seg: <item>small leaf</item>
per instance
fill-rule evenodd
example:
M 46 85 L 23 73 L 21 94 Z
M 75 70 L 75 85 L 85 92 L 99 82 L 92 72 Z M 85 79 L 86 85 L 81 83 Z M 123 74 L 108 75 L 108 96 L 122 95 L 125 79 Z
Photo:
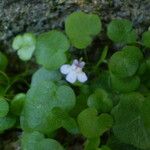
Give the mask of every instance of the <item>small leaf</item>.
M 0 132 L 2 132 L 14 126 L 16 122 L 16 119 L 8 116 L 4 117 L 0 117 Z
M 111 128 L 112 124 L 113 121 L 111 116 L 107 114 L 102 114 L 98 116 L 97 117 L 97 113 L 96 109 L 92 108 L 88 108 L 84 110 L 78 115 L 78 118 L 77 118 L 80 130 L 83 135 L 88 138 L 97 138 L 105 132 Z
M 100 150 L 112 150 L 107 146 L 105 145 L 101 147 Z
M 124 55 L 129 56 L 130 54 L 131 58 L 133 58 L 141 61 L 143 58 L 143 54 L 139 48 L 135 46 L 126 46 L 121 50 L 126 54 Z
M 23 112 L 21 118 L 21 124 L 24 130 L 27 131 L 31 131 L 36 130 L 41 132 L 42 133 L 48 134 L 62 126 L 61 122 L 62 121 L 58 119 L 56 120 L 51 110 L 55 107 L 59 107 L 64 111 L 68 112 L 74 107 L 75 103 L 75 95 L 72 89 L 69 87 L 65 85 L 61 85 L 61 86 L 53 82 L 53 78 L 49 77 L 45 78 L 46 75 L 44 76 L 40 77 L 40 79 L 38 79 L 42 82 L 37 82 L 35 85 L 35 81 L 37 81 L 38 74 L 36 74 L 32 80 L 32 84 L 30 90 L 27 93 L 27 95 L 25 103 Z M 49 70 L 47 74 L 52 75 Z
M 75 120 L 76 119 L 71 118 L 68 113 L 64 111 L 60 108 L 58 107 L 56 107 L 52 109 L 52 113 L 53 113 L 55 119 L 58 120 L 59 119 L 62 126 L 64 128 L 69 132 L 73 134 L 75 134 L 79 133 L 77 124 Z
M 136 34 L 134 30 L 132 28 L 132 23 L 129 21 L 125 19 L 116 19 L 112 21 L 111 21 L 108 26 L 107 30 L 107 34 L 110 39 L 115 42 L 120 43 L 134 43 L 136 40 Z
M 144 104 L 145 98 L 139 93 L 134 92 L 134 93 L 125 94 L 121 95 L 119 104 L 113 109 L 112 113 L 114 116 L 115 124 L 114 122 L 113 130 L 114 134 L 121 142 L 132 145 L 138 148 L 145 149 L 149 149 L 150 147 L 150 123 L 149 121 L 144 124 L 144 120 L 147 119 L 147 113 L 150 114 L 150 109 L 146 109 L 146 107 L 148 108 L 149 106 L 142 106 L 147 103 Z
M 17 50 L 17 53 L 20 59 L 24 61 L 30 60 L 32 56 L 35 49 L 36 43 L 36 38 L 34 34 L 30 33 L 26 33 L 23 35 L 19 35 L 14 38 L 12 46 L 14 50 Z
M 110 137 L 107 143 L 109 147 L 113 150 L 141 150 L 141 149 L 134 147 L 131 145 L 130 145 L 123 143 L 116 138 L 117 137 L 111 136 Z M 144 149 L 147 150 L 149 149 Z
M 93 14 L 87 14 L 83 12 L 75 12 L 68 16 L 65 22 L 65 31 L 74 47 L 81 49 L 83 49 L 87 47 L 87 46 L 91 44 L 93 36 L 97 35 L 101 30 L 101 23 L 100 19 L 97 15 Z
M 70 45 L 68 40 L 66 36 L 61 32 L 54 30 L 52 30 L 52 31 L 44 33 L 38 36 L 37 41 L 36 52 L 35 50 L 36 59 L 37 63 L 43 66 L 47 69 L 51 70 L 58 69 L 61 65 L 65 63 L 67 59 L 66 58 L 65 52 L 69 49 Z
M 99 113 L 106 112 L 108 112 L 112 109 L 113 105 L 112 101 L 109 99 L 108 95 L 105 90 L 101 89 L 97 89 L 93 94 L 89 96 L 87 103 L 89 107 L 91 107 L 96 108 Z
M 121 51 L 114 53 L 110 59 L 109 66 L 110 71 L 116 76 L 118 76 L 120 78 L 124 78 L 133 76 L 136 72 L 139 66 L 140 61 L 143 57 L 142 53 L 141 52 L 137 47 L 132 46 L 128 46 L 124 48 L 123 47 L 122 51 Z
M 104 132 L 105 132 L 109 130 L 112 126 L 113 122 L 113 119 L 111 115 L 104 113 L 98 116 L 100 117 L 98 119 L 99 123 L 99 132 L 101 136 Z
M 137 76 L 136 76 L 125 78 L 121 79 L 123 78 L 119 78 L 112 74 L 111 75 L 111 84 L 113 89 L 119 92 L 125 93 L 130 92 L 137 90 L 140 85 L 140 78 Z
M 30 133 L 24 132 L 23 134 L 21 142 L 21 148 L 24 150 L 37 150 L 35 149 L 40 150 L 64 150 L 62 146 L 55 140 L 47 138 L 44 138 L 44 135 L 38 132 L 35 131 Z
M 3 98 L 1 96 L 0 101 L 0 117 L 5 117 L 9 111 L 9 105 L 7 101 Z
M 44 82 L 47 81 L 47 82 L 52 81 L 57 82 L 61 80 L 61 74 L 57 71 L 50 71 L 44 68 L 41 68 L 39 69 L 33 74 L 32 79 L 31 86 L 35 86 L 40 83 L 44 81 Z
M 145 46 L 149 48 L 150 48 L 150 31 L 147 31 L 143 33 L 142 38 L 142 42 L 144 45 Z
M 88 139 L 86 140 L 84 150 L 96 150 L 99 146 L 100 142 L 100 138 L 95 138 L 91 139 Z
M 78 118 L 77 118 L 80 130 L 83 135 L 88 138 L 98 138 L 100 136 L 99 131 L 99 125 L 97 113 L 96 109 L 92 108 L 88 108 L 84 110 L 78 115 Z
M 61 144 L 56 141 L 57 140 L 51 139 L 44 139 L 44 141 L 43 139 L 41 143 L 40 141 L 39 149 L 42 150 L 64 150 L 64 148 L 60 145 Z
M 27 96 L 23 93 L 20 93 L 16 95 L 11 102 L 10 109 L 11 112 L 15 115 L 20 116 L 21 113 L 23 108 L 26 97 Z

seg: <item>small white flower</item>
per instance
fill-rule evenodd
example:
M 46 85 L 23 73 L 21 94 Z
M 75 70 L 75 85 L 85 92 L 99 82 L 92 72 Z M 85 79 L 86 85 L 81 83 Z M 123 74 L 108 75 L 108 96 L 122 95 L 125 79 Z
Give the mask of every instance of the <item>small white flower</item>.
M 87 81 L 87 76 L 82 70 L 85 65 L 85 62 L 81 61 L 79 61 L 75 59 L 72 64 L 72 65 L 67 64 L 63 65 L 62 65 L 60 69 L 61 73 L 66 75 L 66 80 L 71 83 L 75 83 L 77 80 L 83 83 L 83 82 Z

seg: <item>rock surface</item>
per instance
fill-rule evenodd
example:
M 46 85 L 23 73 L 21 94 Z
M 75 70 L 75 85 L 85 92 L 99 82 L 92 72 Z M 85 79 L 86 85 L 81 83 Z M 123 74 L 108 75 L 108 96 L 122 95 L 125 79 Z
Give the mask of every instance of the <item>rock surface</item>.
M 93 12 L 99 14 L 103 22 L 104 26 L 113 18 L 126 18 L 131 20 L 136 28 L 138 33 L 140 33 L 147 29 L 150 25 L 150 4 L 149 0 L 92 0 L 1 0 L 0 3 L 0 43 L 6 45 L 8 50 L 13 37 L 18 34 L 26 32 L 33 32 L 37 33 L 49 30 L 55 28 L 60 29 L 64 29 L 64 23 L 65 17 L 73 11 L 82 10 L 86 12 Z

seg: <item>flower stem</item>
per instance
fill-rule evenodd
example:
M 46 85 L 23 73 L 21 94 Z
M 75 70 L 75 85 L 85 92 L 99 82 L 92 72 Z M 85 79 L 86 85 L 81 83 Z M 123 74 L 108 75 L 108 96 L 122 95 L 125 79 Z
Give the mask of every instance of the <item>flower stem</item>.
M 102 62 L 103 63 L 107 55 L 108 50 L 108 46 L 105 46 L 102 53 L 100 58 L 95 67 L 96 71 Z

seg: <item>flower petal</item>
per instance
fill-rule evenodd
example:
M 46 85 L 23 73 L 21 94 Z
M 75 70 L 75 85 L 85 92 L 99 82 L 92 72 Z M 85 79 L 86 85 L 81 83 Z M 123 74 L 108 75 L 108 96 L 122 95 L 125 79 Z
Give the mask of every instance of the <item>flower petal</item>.
M 62 66 L 61 65 L 60 72 L 63 74 L 68 74 L 70 72 L 71 68 L 71 66 L 66 64 Z
M 78 65 L 79 61 L 76 59 L 74 59 L 72 65 L 76 65 L 74 66 Z
M 86 74 L 83 72 L 79 73 L 78 72 L 77 78 L 79 81 L 83 83 L 84 82 L 88 80 L 86 79 L 88 79 Z
M 72 83 L 76 82 L 77 78 L 77 76 L 76 72 L 72 71 L 66 76 L 66 80 L 71 83 Z
M 80 68 L 83 68 L 85 66 L 85 62 L 83 61 L 82 60 L 79 64 Z

